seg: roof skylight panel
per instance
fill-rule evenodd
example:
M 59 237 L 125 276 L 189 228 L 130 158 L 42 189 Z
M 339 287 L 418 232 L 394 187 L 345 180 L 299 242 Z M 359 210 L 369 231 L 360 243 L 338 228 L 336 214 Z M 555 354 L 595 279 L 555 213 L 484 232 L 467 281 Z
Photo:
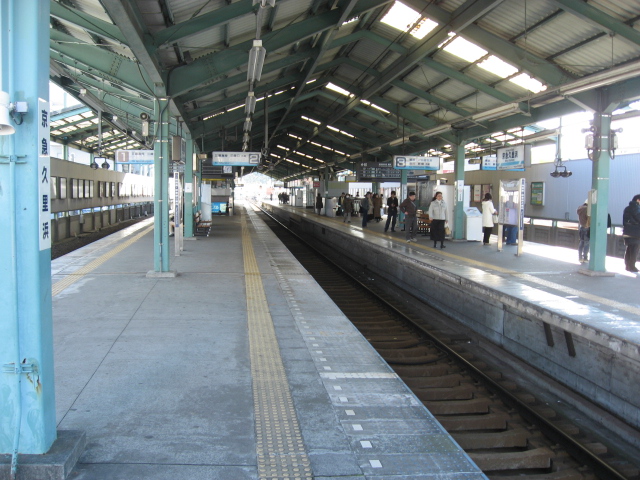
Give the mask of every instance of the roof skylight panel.
M 381 19 L 381 23 L 386 24 L 403 32 L 408 32 L 417 39 L 422 39 L 438 25 L 437 23 L 432 20 L 422 16 L 419 12 L 397 0 L 387 14 Z
M 525 73 L 522 73 L 509 80 L 512 82 L 534 93 L 537 93 L 546 90 L 547 86 Z
M 513 66 L 493 55 L 492 55 L 478 64 L 479 67 L 496 75 L 502 78 L 506 78 L 518 72 L 518 68 Z
M 472 63 L 484 56 L 487 55 L 488 51 L 459 36 L 444 47 L 444 50 L 460 58 Z

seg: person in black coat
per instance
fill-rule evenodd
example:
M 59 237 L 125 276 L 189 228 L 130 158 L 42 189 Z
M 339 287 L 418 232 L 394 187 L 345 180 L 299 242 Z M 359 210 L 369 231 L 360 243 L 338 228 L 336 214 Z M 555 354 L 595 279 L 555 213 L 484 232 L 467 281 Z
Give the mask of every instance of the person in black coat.
M 628 206 L 624 209 L 623 216 L 623 235 L 626 248 L 624 257 L 625 261 L 626 270 L 634 273 L 639 271 L 635 265 L 638 253 L 640 249 L 640 194 L 633 197 Z
M 321 213 L 323 206 L 323 201 L 322 197 L 320 193 L 318 193 L 316 198 L 316 202 L 315 205 L 318 215 L 321 215 Z
M 396 221 L 397 217 L 399 203 L 395 191 L 392 191 L 390 196 L 387 201 L 388 210 L 387 211 L 387 218 L 384 231 L 387 232 L 391 222 L 391 231 L 395 232 Z

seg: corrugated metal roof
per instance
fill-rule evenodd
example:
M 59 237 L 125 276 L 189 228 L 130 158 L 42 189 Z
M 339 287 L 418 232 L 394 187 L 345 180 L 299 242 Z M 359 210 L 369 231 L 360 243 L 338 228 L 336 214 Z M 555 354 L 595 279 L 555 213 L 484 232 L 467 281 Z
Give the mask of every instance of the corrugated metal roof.
M 349 13 L 339 10 L 345 6 L 332 0 L 276 0 L 276 8 L 266 7 L 259 32 L 268 51 L 261 80 L 254 87 L 258 97 L 287 88 L 287 94 L 270 99 L 269 134 L 302 153 L 317 149 L 311 142 L 333 141 L 336 133 L 326 129 L 326 124 L 340 125 L 363 136 L 343 146 L 348 155 L 381 145 L 378 158 L 386 158 L 396 151 L 387 143 L 398 136 L 398 125 L 411 132 L 422 132 L 426 124 L 456 123 L 458 137 L 477 138 L 527 122 L 529 117 L 512 115 L 480 124 L 462 118 L 516 101 L 525 102 L 537 118 L 545 118 L 546 112 L 576 111 L 577 105 L 556 92 L 573 79 L 619 67 L 640 69 L 640 41 L 630 30 L 639 31 L 640 3 L 636 0 L 589 0 L 583 7 L 599 9 L 601 17 L 583 19 L 553 0 L 504 0 L 483 14 L 468 18 L 476 5 L 461 9 L 466 0 L 443 0 L 436 2 L 404 0 L 440 25 L 422 41 L 379 21 L 393 3 L 385 0 L 348 3 L 353 9 Z M 94 33 L 76 24 L 72 15 L 64 16 L 54 28 L 61 26 L 78 41 L 76 66 L 57 60 L 51 78 L 77 96 L 80 86 L 87 89 L 92 106 L 130 119 L 122 131 L 139 130 L 138 111 L 152 112 L 149 99 L 159 93 L 150 78 L 170 78 L 167 94 L 172 98 L 172 116 L 186 119 L 186 128 L 210 150 L 220 148 L 220 129 L 240 130 L 245 120 L 244 108 L 239 108 L 251 88 L 245 77 L 251 41 L 255 37 L 258 6 L 247 0 L 140 0 L 122 3 L 127 18 L 117 15 L 127 25 L 140 25 L 141 32 L 126 26 L 115 37 L 104 31 L 100 46 Z M 548 85 L 548 92 L 534 93 L 476 65 L 480 60 L 470 63 L 436 47 L 431 37 L 448 31 L 462 20 L 453 17 L 454 12 L 471 25 L 456 33 Z M 64 0 L 98 20 L 112 23 L 109 11 L 113 4 L 92 0 Z M 330 81 L 386 106 L 389 114 L 329 91 L 324 86 Z M 265 143 L 263 105 L 258 104 L 250 134 L 253 146 Z M 452 141 L 446 136 L 416 138 L 405 147 L 419 154 L 428 146 Z M 622 77 L 621 91 L 640 97 L 640 81 Z M 99 85 L 109 86 L 117 78 L 124 88 L 119 100 L 116 88 L 102 96 Z M 120 45 L 122 37 L 147 45 L 146 51 Z M 322 122 L 318 127 L 299 119 L 302 111 Z M 135 63 L 113 60 L 113 53 L 134 60 L 134 50 L 140 58 Z M 224 147 L 238 150 L 242 148 L 236 134 Z M 302 142 L 282 133 L 282 129 L 295 132 Z M 52 59 L 63 45 L 52 43 Z M 338 19 L 360 18 L 344 26 Z M 318 79 L 312 85 L 303 85 L 304 79 Z M 559 104 L 561 109 L 547 107 L 551 102 Z M 137 91 L 141 98 L 131 103 Z M 608 83 L 599 79 L 598 88 Z M 618 33 L 609 36 L 611 26 Z M 271 174 L 280 175 L 277 168 Z

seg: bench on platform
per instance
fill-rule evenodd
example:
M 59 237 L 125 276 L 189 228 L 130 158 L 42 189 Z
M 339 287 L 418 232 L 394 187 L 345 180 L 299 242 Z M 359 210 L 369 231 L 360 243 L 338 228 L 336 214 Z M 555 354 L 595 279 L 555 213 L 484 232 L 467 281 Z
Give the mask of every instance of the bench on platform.
M 211 225 L 211 221 L 202 220 L 201 213 L 199 210 L 194 217 L 194 225 L 195 227 L 194 236 L 208 236 L 210 232 Z
M 431 221 L 428 214 L 422 213 L 417 214 L 418 234 L 427 235 L 430 233 L 430 225 Z

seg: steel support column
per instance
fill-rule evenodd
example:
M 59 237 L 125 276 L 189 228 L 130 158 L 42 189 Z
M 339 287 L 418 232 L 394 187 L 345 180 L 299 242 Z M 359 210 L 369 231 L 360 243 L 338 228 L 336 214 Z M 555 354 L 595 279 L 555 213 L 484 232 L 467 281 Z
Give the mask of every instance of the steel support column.
M 42 454 L 47 452 L 56 438 L 56 423 L 53 353 L 51 279 L 51 249 L 49 201 L 50 182 L 49 91 L 49 3 L 36 0 L 3 0 L 0 4 L 0 89 L 8 93 L 10 102 L 26 102 L 29 111 L 12 123 L 16 133 L 0 137 L 0 274 L 0 453 L 9 454 Z
M 154 272 L 169 272 L 169 204 L 168 199 L 169 129 L 169 102 L 167 98 L 157 98 L 153 112 L 156 122 L 156 140 L 154 146 L 155 195 L 154 206 Z
M 402 169 L 401 168 L 400 173 L 401 173 L 400 190 L 398 197 L 399 197 L 399 204 L 403 202 L 408 196 L 408 189 L 407 185 L 408 181 L 408 170 Z M 398 209 L 398 223 L 404 223 L 405 214 Z M 406 224 L 405 227 L 406 229 Z
M 599 143 L 597 138 L 593 141 L 600 147 L 598 151 L 593 151 L 592 182 L 592 188 L 596 193 L 595 199 L 592 197 L 591 212 L 589 269 L 598 272 L 606 271 L 605 267 L 607 246 L 607 227 L 610 169 L 610 136 L 611 114 L 604 114 L 596 112 L 594 116 L 594 135 L 599 136 Z
M 464 238 L 464 206 L 463 202 L 464 194 L 464 177 L 465 155 L 465 149 L 463 144 L 454 145 L 455 156 L 454 161 L 454 174 L 455 178 L 454 195 L 454 216 L 452 224 L 453 235 L 453 239 L 460 240 Z
M 189 238 L 194 237 L 194 207 L 193 203 L 194 181 L 193 167 L 194 165 L 194 143 L 190 136 L 186 134 L 186 153 L 184 179 L 184 237 Z

